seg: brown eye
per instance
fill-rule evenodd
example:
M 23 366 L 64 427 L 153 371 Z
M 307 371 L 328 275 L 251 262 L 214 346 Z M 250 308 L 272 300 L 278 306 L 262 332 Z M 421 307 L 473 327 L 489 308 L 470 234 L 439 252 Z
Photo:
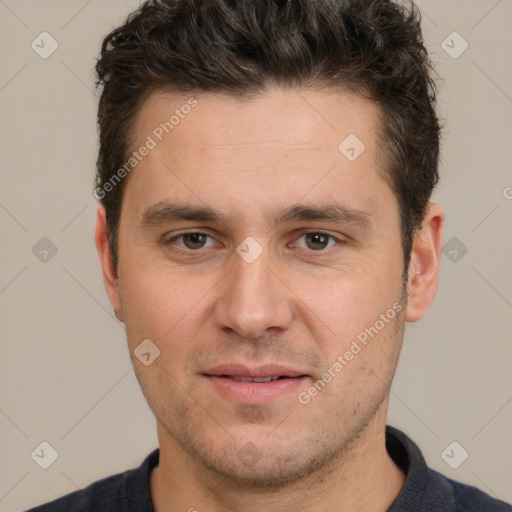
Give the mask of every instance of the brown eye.
M 181 235 L 181 237 L 183 240 L 183 244 L 189 249 L 199 249 L 203 247 L 205 243 L 208 236 L 202 233 L 190 233 Z
M 321 250 L 325 249 L 328 245 L 329 241 L 332 237 L 326 234 L 322 233 L 308 233 L 303 236 L 305 236 L 306 244 L 309 249 L 316 250 Z
M 298 238 L 296 238 L 292 245 L 304 250 L 325 254 L 331 253 L 331 249 L 336 250 L 338 246 L 342 246 L 345 242 L 344 238 L 338 238 L 328 233 L 320 231 L 303 231 Z

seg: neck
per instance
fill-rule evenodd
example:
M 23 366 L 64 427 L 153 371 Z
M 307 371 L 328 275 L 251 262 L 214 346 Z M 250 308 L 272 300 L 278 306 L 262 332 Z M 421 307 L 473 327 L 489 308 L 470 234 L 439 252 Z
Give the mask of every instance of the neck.
M 258 512 L 262 510 L 280 512 L 346 512 L 350 511 L 385 512 L 396 498 L 404 484 L 405 476 L 388 455 L 385 444 L 385 415 L 377 414 L 364 430 L 339 457 L 329 465 L 302 479 L 279 487 L 254 487 L 227 479 L 204 468 L 201 463 L 182 450 L 159 423 L 158 428 L 160 447 L 160 464 L 151 474 L 151 491 L 155 512 L 195 512 Z

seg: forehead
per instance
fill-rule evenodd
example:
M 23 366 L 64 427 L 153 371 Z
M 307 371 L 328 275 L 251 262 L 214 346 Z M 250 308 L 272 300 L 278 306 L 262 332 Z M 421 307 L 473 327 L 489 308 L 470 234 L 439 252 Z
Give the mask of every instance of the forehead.
M 146 100 L 135 118 L 131 147 L 135 152 L 151 138 L 152 148 L 130 176 L 130 183 L 125 194 L 140 204 L 139 213 L 152 204 L 178 196 L 180 200 L 205 202 L 207 197 L 216 197 L 216 209 L 238 206 L 248 211 L 266 206 L 276 211 L 281 203 L 283 207 L 298 202 L 307 195 L 309 202 L 323 202 L 327 199 L 351 200 L 353 209 L 374 210 L 378 205 L 375 201 L 376 194 L 382 196 L 382 188 L 390 189 L 381 176 L 379 150 L 376 127 L 379 121 L 380 109 L 375 103 L 357 94 L 341 91 L 288 90 L 275 88 L 259 96 L 240 98 L 222 94 L 202 94 L 180 95 L 155 93 Z M 344 197 L 336 197 L 338 192 Z
M 349 131 L 364 141 L 370 143 L 375 134 L 374 128 L 379 120 L 380 109 L 376 103 L 362 96 L 346 91 L 293 90 L 274 87 L 263 94 L 244 98 L 224 94 L 202 93 L 185 95 L 154 93 L 144 102 L 134 121 L 134 134 L 138 137 L 153 133 L 156 138 L 173 138 L 176 150 L 184 146 L 208 149 L 230 150 L 235 149 L 248 150 L 252 145 L 264 143 L 271 144 L 289 144 L 295 148 L 314 149 L 327 148 L 335 150 Z

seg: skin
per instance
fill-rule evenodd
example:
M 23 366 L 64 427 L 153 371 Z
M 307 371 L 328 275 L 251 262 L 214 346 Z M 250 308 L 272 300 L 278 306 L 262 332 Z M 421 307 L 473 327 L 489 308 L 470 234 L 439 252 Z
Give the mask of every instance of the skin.
M 416 231 L 407 280 L 408 296 L 403 296 L 403 263 L 397 198 L 383 178 L 375 128 L 380 112 L 373 102 L 349 92 L 297 91 L 276 88 L 246 101 L 219 94 L 197 94 L 197 106 L 140 162 L 127 179 L 120 222 L 118 274 L 111 263 L 103 206 L 98 209 L 96 240 L 105 286 L 117 316 L 125 325 L 133 365 L 143 391 L 157 419 L 161 463 L 151 474 L 151 494 L 157 512 L 190 510 L 207 511 L 386 511 L 402 488 L 405 477 L 386 452 L 384 432 L 391 384 L 396 368 L 406 322 L 417 321 L 428 310 L 436 292 L 444 215 L 439 205 L 429 204 L 421 230 Z M 297 389 L 260 405 L 241 404 L 220 394 L 203 373 L 223 363 L 239 363 L 251 368 L 270 363 L 282 364 L 308 375 Z M 298 401 L 298 394 L 309 389 L 365 329 L 373 325 L 395 303 L 404 307 L 306 406 Z M 334 201 L 365 213 L 367 224 L 321 219 L 272 223 L 271 214 L 297 204 L 320 205 Z M 184 104 L 187 98 L 155 93 L 144 103 L 135 120 L 133 148 L 139 148 L 156 127 Z M 143 213 L 151 206 L 166 201 L 213 207 L 225 216 L 223 222 L 180 220 L 144 224 Z M 351 132 L 364 142 L 366 150 L 352 163 L 337 148 Z M 160 356 L 146 367 L 134 355 L 135 348 L 147 337 L 160 349 Z M 263 248 L 260 257 L 248 264 L 235 250 L 248 235 Z M 236 456 L 245 445 L 259 455 L 255 464 Z M 184 230 L 209 235 L 203 238 L 178 237 Z M 304 230 L 332 235 L 326 238 L 307 237 Z

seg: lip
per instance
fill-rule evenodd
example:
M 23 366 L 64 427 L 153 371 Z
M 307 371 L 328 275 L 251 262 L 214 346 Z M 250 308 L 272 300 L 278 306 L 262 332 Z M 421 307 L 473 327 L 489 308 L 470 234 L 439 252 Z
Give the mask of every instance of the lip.
M 215 367 L 203 373 L 209 376 L 235 376 L 261 378 L 272 376 L 281 376 L 293 378 L 305 375 L 305 373 L 298 370 L 283 366 L 284 365 L 270 364 L 263 365 L 256 367 L 249 367 L 239 364 L 223 364 Z
M 240 404 L 257 405 L 263 405 L 274 401 L 294 391 L 310 377 L 298 370 L 280 365 L 270 364 L 257 367 L 251 367 L 235 364 L 226 364 L 218 366 L 207 371 L 203 374 L 218 393 L 229 400 Z M 258 383 L 237 381 L 230 378 L 234 376 L 243 377 L 263 378 L 273 376 L 279 376 L 284 378 L 272 381 Z

